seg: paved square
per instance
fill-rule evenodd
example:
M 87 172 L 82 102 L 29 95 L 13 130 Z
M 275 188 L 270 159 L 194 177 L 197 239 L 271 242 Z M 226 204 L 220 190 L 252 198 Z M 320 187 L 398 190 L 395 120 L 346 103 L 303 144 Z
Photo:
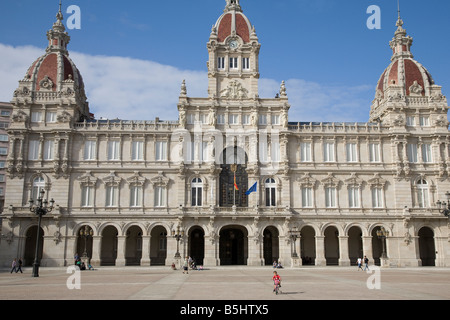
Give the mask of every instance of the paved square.
M 0 299 L 7 300 L 158 300 L 295 300 L 444 300 L 450 299 L 450 268 L 384 268 L 370 272 L 358 271 L 356 267 L 306 267 L 293 269 L 289 268 L 277 270 L 282 278 L 282 294 L 276 296 L 272 293 L 273 285 L 271 280 L 273 271 L 272 267 L 240 267 L 216 267 L 200 271 L 190 270 L 188 274 L 183 274 L 181 270 L 174 271 L 167 267 L 101 267 L 93 271 L 80 271 L 80 277 L 76 279 L 76 273 L 67 273 L 68 268 L 41 268 L 39 278 L 31 278 L 31 268 L 25 268 L 23 274 L 10 273 L 8 269 L 0 271 Z M 80 289 L 69 289 L 68 284 L 73 287 L 79 281 Z

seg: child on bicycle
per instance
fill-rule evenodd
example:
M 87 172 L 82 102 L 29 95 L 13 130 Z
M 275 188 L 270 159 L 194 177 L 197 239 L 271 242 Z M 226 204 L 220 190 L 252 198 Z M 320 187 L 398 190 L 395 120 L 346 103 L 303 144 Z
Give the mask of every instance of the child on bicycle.
M 281 287 L 281 279 L 280 275 L 278 275 L 277 271 L 274 271 L 273 274 L 274 274 L 272 279 L 274 282 L 274 287 L 273 292 L 277 291 L 276 290 L 276 286 Z

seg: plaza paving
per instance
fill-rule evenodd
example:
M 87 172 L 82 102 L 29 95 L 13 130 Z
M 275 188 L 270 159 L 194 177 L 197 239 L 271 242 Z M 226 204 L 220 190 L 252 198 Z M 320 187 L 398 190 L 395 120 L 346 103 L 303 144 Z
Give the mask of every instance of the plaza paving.
M 276 295 L 272 294 L 273 285 L 271 280 L 273 269 L 269 267 L 231 267 L 215 267 L 200 271 L 190 270 L 188 274 L 183 274 L 181 270 L 174 271 L 167 267 L 101 267 L 92 271 L 81 271 L 78 280 L 75 273 L 67 273 L 67 268 L 40 268 L 39 278 L 31 278 L 31 268 L 24 268 L 24 273 L 11 273 L 7 270 L 0 270 L 0 300 L 185 300 L 191 301 L 200 300 L 248 300 L 253 301 L 304 300 L 450 300 L 450 268 L 393 268 L 379 269 L 370 273 L 358 271 L 356 267 L 307 267 L 278 269 L 282 279 L 282 294 Z M 80 289 L 69 289 L 67 283 L 72 287 L 79 283 Z

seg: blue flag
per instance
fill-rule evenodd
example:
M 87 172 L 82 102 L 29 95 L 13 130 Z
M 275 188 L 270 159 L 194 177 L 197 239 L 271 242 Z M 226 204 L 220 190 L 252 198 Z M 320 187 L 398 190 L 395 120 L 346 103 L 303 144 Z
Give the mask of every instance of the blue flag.
M 247 195 L 248 195 L 253 192 L 256 192 L 257 190 L 257 182 L 255 182 L 253 186 L 248 189 L 245 193 Z

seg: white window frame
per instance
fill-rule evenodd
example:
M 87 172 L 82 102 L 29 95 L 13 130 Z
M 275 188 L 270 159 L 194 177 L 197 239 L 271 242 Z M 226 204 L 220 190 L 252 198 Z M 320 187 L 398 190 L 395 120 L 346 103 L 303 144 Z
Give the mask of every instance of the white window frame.
M 47 112 L 46 113 L 46 123 L 56 123 L 57 121 L 57 112 L 53 111 L 49 111 Z
M 130 188 L 130 207 L 142 207 L 142 203 L 143 189 L 141 185 L 131 185 Z
M 157 207 L 166 207 L 166 198 L 167 190 L 165 186 L 161 185 L 158 185 L 154 187 L 154 206 Z
M 108 160 L 113 161 L 121 160 L 120 159 L 120 141 L 118 140 L 112 140 L 108 141 Z
M 203 198 L 203 183 L 201 178 L 194 178 L 191 182 L 191 206 L 197 206 L 201 207 L 202 206 Z
M 300 145 L 300 162 L 311 162 L 312 160 L 312 143 L 310 142 L 301 142 Z
M 323 144 L 323 156 L 324 162 L 335 162 L 335 143 L 333 142 L 329 142 L 325 141 Z
M 83 185 L 81 189 L 81 207 L 93 207 L 94 197 L 94 187 L 89 185 Z
M 158 161 L 167 161 L 167 141 L 156 141 L 155 146 L 155 160 Z
M 313 207 L 313 191 L 312 187 L 302 187 L 301 193 L 302 199 L 302 208 L 309 208 Z
M 89 140 L 85 141 L 84 151 L 84 155 L 83 159 L 86 160 L 96 160 L 96 149 L 97 141 L 93 140 Z
M 328 208 L 336 208 L 337 206 L 337 188 L 334 186 L 325 186 L 324 190 L 325 198 L 325 207 Z
M 243 57 L 242 60 L 242 69 L 245 70 L 249 70 L 250 68 L 250 58 L 248 57 Z
M 38 160 L 39 158 L 40 141 L 35 139 L 33 139 L 29 141 L 28 156 L 28 160 Z
M 46 140 L 44 141 L 43 160 L 53 160 L 54 158 L 54 140 Z
M 217 62 L 218 62 L 217 69 L 220 70 L 224 70 L 225 68 L 225 57 L 218 57 Z
M 422 161 L 425 163 L 430 163 L 433 161 L 432 156 L 432 149 L 431 144 L 427 143 L 423 143 L 421 147 L 422 151 Z
M 116 207 L 118 206 L 118 202 L 119 196 L 118 198 L 119 190 L 118 186 L 114 185 L 108 185 L 106 186 L 105 205 L 107 207 Z
M 348 198 L 349 208 L 360 208 L 360 190 L 358 186 L 353 185 L 348 187 Z
M 379 186 L 374 186 L 371 188 L 372 202 L 372 208 L 383 208 L 384 204 L 383 203 L 383 188 Z
M 229 57 L 229 69 L 232 70 L 237 70 L 239 66 L 238 65 L 238 57 Z
M 265 203 L 266 207 L 275 207 L 277 204 L 277 188 L 275 179 L 271 178 L 269 178 L 265 180 Z
M 140 161 L 144 160 L 144 141 L 133 141 L 132 144 L 132 161 Z
M 36 123 L 43 122 L 42 112 L 40 111 L 32 111 L 31 114 L 31 121 L 32 123 Z
M 408 143 L 407 145 L 407 149 L 408 159 L 410 163 L 417 163 L 418 161 L 418 145 L 415 143 Z
M 346 156 L 347 162 L 358 162 L 357 151 L 357 144 L 353 142 L 346 144 Z
M 373 142 L 368 144 L 369 154 L 369 162 L 373 162 L 376 163 L 381 162 L 380 148 L 380 144 L 376 142 Z

